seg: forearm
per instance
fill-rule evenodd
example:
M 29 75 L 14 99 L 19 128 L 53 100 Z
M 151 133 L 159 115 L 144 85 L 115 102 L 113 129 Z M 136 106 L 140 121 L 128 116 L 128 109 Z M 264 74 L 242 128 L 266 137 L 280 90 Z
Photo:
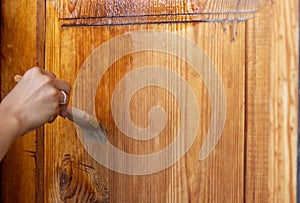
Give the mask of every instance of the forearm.
M 20 121 L 12 115 L 10 115 L 9 111 L 6 110 L 4 106 L 0 104 L 0 161 L 1 161 L 11 145 L 18 136 L 20 136 L 20 128 L 19 123 Z

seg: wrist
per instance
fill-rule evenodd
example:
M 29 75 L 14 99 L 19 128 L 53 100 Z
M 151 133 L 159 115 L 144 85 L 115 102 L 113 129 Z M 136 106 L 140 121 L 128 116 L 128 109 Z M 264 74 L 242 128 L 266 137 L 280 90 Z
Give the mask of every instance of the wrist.
M 15 139 L 23 134 L 22 125 L 21 119 L 17 116 L 18 113 L 13 111 L 10 106 L 11 105 L 6 105 L 5 103 L 1 103 L 0 106 L 0 123 L 2 130 L 3 128 L 10 129 L 11 132 L 10 135 L 13 138 L 11 139 Z

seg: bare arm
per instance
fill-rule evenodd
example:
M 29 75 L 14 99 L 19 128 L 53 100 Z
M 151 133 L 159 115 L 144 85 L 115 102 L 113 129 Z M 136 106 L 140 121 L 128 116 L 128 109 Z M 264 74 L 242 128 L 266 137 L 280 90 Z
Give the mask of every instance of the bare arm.
M 45 71 L 38 68 L 32 68 L 24 74 L 23 78 L 20 81 L 13 89 L 3 100 L 0 105 L 0 159 L 1 161 L 10 146 L 16 138 L 42 125 L 47 122 L 52 122 L 59 114 L 65 117 L 67 110 L 67 104 L 61 105 L 58 103 L 63 100 L 64 95 L 61 93 L 61 89 L 69 95 L 71 87 L 69 83 L 55 78 L 54 74 Z
M 0 160 L 2 160 L 2 159 L 8 150 L 10 145 L 11 145 L 16 138 L 20 135 L 19 129 L 19 121 L 13 116 L 5 109 L 4 105 L 0 105 L 0 127 L 1 131 L 0 140 Z

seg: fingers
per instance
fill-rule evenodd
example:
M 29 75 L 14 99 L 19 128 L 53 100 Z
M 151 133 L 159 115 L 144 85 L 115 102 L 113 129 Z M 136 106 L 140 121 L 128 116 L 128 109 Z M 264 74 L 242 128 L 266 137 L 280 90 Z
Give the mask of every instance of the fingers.
M 55 74 L 51 72 L 47 71 L 43 69 L 37 68 L 39 67 L 35 67 L 30 70 L 27 72 L 32 71 L 37 71 L 50 77 L 54 79 L 53 81 L 53 85 L 59 90 L 62 90 L 69 95 L 71 90 L 71 85 L 67 82 L 60 79 L 57 79 Z M 22 79 L 22 76 L 20 75 L 16 75 L 14 78 L 15 81 L 18 82 Z
M 65 91 L 61 90 L 60 93 L 62 94 L 59 94 L 63 96 L 59 98 L 61 98 L 59 103 L 60 105 L 64 105 L 68 103 L 68 97 Z
M 68 95 L 69 95 L 71 90 L 71 85 L 67 82 L 60 79 L 54 79 L 53 81 L 53 85 L 59 90 L 65 91 L 64 92 Z
M 64 119 L 67 115 L 67 108 L 69 101 L 69 97 L 71 89 L 71 85 L 68 83 L 62 80 L 58 79 L 54 79 L 53 83 L 55 87 L 59 90 L 60 90 L 60 114 Z
M 47 122 L 50 123 L 54 122 L 57 117 L 57 115 L 56 115 L 51 118 L 49 118 L 51 119 Z
M 56 75 L 53 73 L 45 70 L 38 67 L 34 67 L 32 68 L 28 70 L 27 70 L 23 76 L 24 77 L 26 77 L 28 75 L 35 75 L 33 76 L 39 75 L 41 74 L 46 75 L 52 78 L 56 78 Z
M 60 111 L 59 113 L 64 119 L 67 115 L 67 109 L 69 101 L 69 97 L 65 91 L 61 90 L 60 93 Z
M 26 72 L 23 77 L 27 77 L 25 76 L 27 73 L 27 75 L 31 73 L 35 76 L 33 77 L 37 77 L 42 74 L 51 78 L 50 84 L 54 86 L 55 89 L 57 89 L 58 99 L 60 111 L 59 110 L 59 115 L 60 115 L 65 118 L 67 115 L 67 108 L 69 101 L 69 97 L 71 89 L 71 85 L 67 82 L 60 79 L 57 79 L 55 74 L 53 73 L 37 67 L 34 67 L 32 68 Z M 15 81 L 18 82 L 22 79 L 22 76 L 18 75 L 17 74 L 14 78 Z M 55 120 L 56 116 L 49 120 L 49 122 L 53 122 Z
M 47 71 L 43 69 L 41 69 L 39 68 L 42 73 L 49 76 L 53 78 L 56 78 L 56 75 L 54 73 Z
M 36 71 L 43 74 L 48 76 L 52 78 L 53 79 L 52 83 L 54 86 L 56 88 L 61 91 L 63 91 L 67 94 L 67 98 L 70 94 L 71 89 L 71 85 L 67 82 L 63 80 L 59 79 L 57 79 L 55 74 L 51 72 L 45 70 L 37 67 L 35 67 L 28 71 L 28 72 L 32 71 Z M 18 82 L 22 79 L 22 76 L 20 75 L 16 75 L 14 78 L 15 81 Z M 65 95 L 61 93 L 59 97 L 63 99 L 59 101 L 63 101 L 64 96 Z

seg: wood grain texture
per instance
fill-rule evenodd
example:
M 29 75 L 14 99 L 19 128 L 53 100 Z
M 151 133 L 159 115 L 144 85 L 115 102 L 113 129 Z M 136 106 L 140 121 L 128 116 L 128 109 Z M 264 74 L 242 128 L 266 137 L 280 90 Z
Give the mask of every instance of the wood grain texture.
M 166 67 L 180 75 L 191 87 L 195 93 L 200 111 L 200 128 L 195 142 L 183 158 L 171 167 L 153 174 L 138 176 L 126 175 L 109 170 L 97 162 L 84 148 L 72 123 L 59 117 L 56 122 L 17 140 L 1 164 L 1 202 L 258 202 L 296 202 L 296 163 L 298 95 L 297 91 L 298 75 L 298 2 L 294 0 L 281 1 L 277 0 L 257 0 L 184 1 L 84 1 L 80 0 L 70 1 L 64 0 L 34 1 L 22 0 L 18 2 L 3 0 L 1 9 L 1 97 L 5 96 L 14 85 L 13 78 L 14 74 L 22 74 L 28 68 L 34 65 L 44 66 L 44 56 L 47 69 L 55 73 L 58 77 L 71 82 L 74 88 L 76 78 L 85 60 L 98 47 L 114 37 L 137 30 L 157 30 L 173 32 L 192 40 L 206 52 L 216 66 L 224 84 L 227 97 L 227 118 L 222 136 L 212 154 L 203 161 L 199 161 L 198 156 L 210 124 L 212 109 L 210 95 L 203 81 L 188 63 L 168 54 L 151 51 L 147 51 L 130 54 L 118 60 L 108 69 L 99 83 L 95 100 L 91 99 L 91 92 L 83 92 L 81 104 L 84 109 L 93 101 L 96 105 L 96 116 L 107 128 L 110 142 L 121 150 L 131 154 L 147 154 L 159 151 L 173 142 L 180 125 L 181 114 L 178 101 L 165 89 L 151 86 L 142 89 L 132 97 L 130 104 L 130 114 L 132 121 L 142 128 L 149 125 L 148 113 L 153 106 L 159 105 L 166 110 L 168 119 L 165 128 L 157 138 L 147 141 L 140 141 L 129 138 L 120 131 L 112 116 L 111 99 L 117 84 L 128 73 L 148 64 Z M 120 44 L 120 49 L 133 46 L 130 40 Z M 117 158 L 102 154 L 113 161 Z M 129 86 L 124 86 L 124 92 L 129 91 Z M 110 54 L 114 57 L 114 50 L 110 50 Z M 177 86 L 178 90 L 183 91 L 183 87 Z M 186 51 L 184 45 L 178 48 Z M 124 167 L 128 163 L 121 162 Z
M 298 50 L 298 1 L 274 1 L 272 5 L 267 6 L 258 13 L 253 20 L 247 22 L 247 39 L 248 43 L 247 48 L 247 107 L 246 115 L 247 121 L 247 128 L 246 177 L 246 202 L 296 202 L 296 173 L 297 169 L 296 162 L 297 155 L 298 89 L 298 59 L 299 55 Z
M 245 65 L 245 23 L 227 24 L 199 23 L 120 26 L 71 27 L 64 27 L 49 1 L 47 5 L 46 32 L 46 69 L 54 72 L 59 77 L 69 81 L 74 85 L 76 77 L 84 61 L 92 52 L 96 48 L 108 40 L 126 32 L 149 29 L 164 30 L 178 33 L 194 41 L 203 49 L 215 64 L 222 78 L 227 96 L 227 119 L 222 137 L 215 150 L 205 161 L 199 161 L 198 156 L 210 123 L 211 111 L 209 95 L 201 78 L 185 63 L 180 60 L 161 53 L 150 52 L 131 54 L 114 63 L 105 74 L 98 87 L 97 95 L 95 100 L 97 117 L 106 126 L 109 136 L 109 141 L 123 151 L 135 154 L 147 154 L 162 149 L 174 140 L 179 122 L 180 114 L 176 100 L 164 90 L 154 87 L 150 87 L 142 90 L 133 97 L 130 108 L 132 118 L 137 125 L 146 126 L 148 122 L 147 115 L 149 108 L 156 104 L 162 105 L 168 113 L 168 122 L 164 130 L 159 137 L 148 142 L 136 141 L 125 136 L 118 129 L 112 117 L 110 104 L 112 95 L 116 86 L 125 74 L 148 63 L 167 67 L 181 75 L 192 87 L 197 97 L 201 116 L 199 133 L 195 142 L 187 154 L 175 165 L 158 173 L 141 176 L 124 175 L 107 169 L 98 163 L 86 152 L 76 134 L 73 124 L 67 121 L 60 119 L 51 125 L 46 125 L 45 146 L 45 202 L 70 202 L 74 201 L 85 202 L 93 201 L 114 202 L 243 202 L 244 193 L 244 159 Z M 88 92 L 83 95 L 82 107 L 93 101 L 89 96 Z M 120 44 L 120 49 L 131 46 L 131 41 Z
M 36 1 L 36 66 L 45 69 L 45 28 L 46 8 L 45 1 L 41 1 L 40 0 Z M 43 126 L 36 130 L 36 171 L 35 169 L 36 176 L 35 185 L 36 189 L 35 196 L 36 202 L 43 202 L 44 196 L 44 143 L 45 145 L 44 138 L 44 126 Z
M 106 0 L 92 1 L 77 0 L 73 1 L 67 0 L 53 0 L 52 2 L 59 14 L 59 18 L 79 18 L 102 17 L 127 17 L 134 16 L 157 15 L 163 16 L 164 15 L 192 14 L 209 13 L 228 13 L 251 12 L 256 11 L 263 1 L 259 2 L 259 0 L 228 0 L 214 1 L 190 0 L 185 1 L 179 0 L 142 0 L 132 1 L 134 0 L 116 1 L 110 1 Z
M 134 24 L 173 23 L 198 22 L 208 21 L 206 22 L 233 21 L 235 20 L 242 21 L 250 18 L 262 6 L 268 3 L 268 0 L 211 0 L 213 1 L 191 0 L 184 1 L 180 0 L 146 0 L 148 1 L 141 0 L 135 1 L 129 0 L 123 1 L 108 1 L 104 0 L 94 1 L 77 0 L 73 1 L 67 0 L 53 0 L 52 3 L 58 13 L 60 19 L 64 21 L 63 25 L 67 26 L 82 25 L 123 25 Z
M 271 43 L 269 34 L 270 32 L 271 26 L 268 21 L 270 14 L 269 12 L 261 13 L 258 13 L 255 18 L 247 22 L 247 71 L 246 76 L 247 80 L 246 99 L 246 141 L 245 180 L 245 202 L 269 202 L 269 198 L 271 194 L 268 187 L 269 181 L 272 178 L 269 173 L 269 163 L 270 159 L 269 152 L 271 148 L 270 143 L 271 132 L 270 117 L 271 109 L 269 108 L 270 96 L 270 51 Z
M 269 184 L 271 193 L 270 200 L 276 202 L 296 202 L 296 195 L 297 151 L 298 127 L 298 92 L 299 70 L 299 51 L 298 47 L 299 37 L 299 12 L 298 8 L 299 2 L 295 0 L 290 0 L 282 2 L 276 0 L 272 11 L 274 15 L 274 20 L 272 24 L 271 49 L 270 67 L 271 75 L 271 101 L 270 105 L 271 111 L 271 135 L 270 144 L 272 147 L 270 151 L 270 176 L 272 177 Z
M 13 79 L 14 75 L 18 74 L 22 74 L 29 68 L 36 65 L 36 13 L 37 9 L 35 1 L 26 0 L 16 1 L 9 1 L 3 0 L 1 3 L 1 96 L 4 97 L 14 87 L 15 83 Z M 25 136 L 17 139 L 1 163 L 1 202 L 35 202 L 36 182 L 35 174 L 36 168 L 36 147 L 35 143 L 36 139 L 36 133 L 32 132 Z

